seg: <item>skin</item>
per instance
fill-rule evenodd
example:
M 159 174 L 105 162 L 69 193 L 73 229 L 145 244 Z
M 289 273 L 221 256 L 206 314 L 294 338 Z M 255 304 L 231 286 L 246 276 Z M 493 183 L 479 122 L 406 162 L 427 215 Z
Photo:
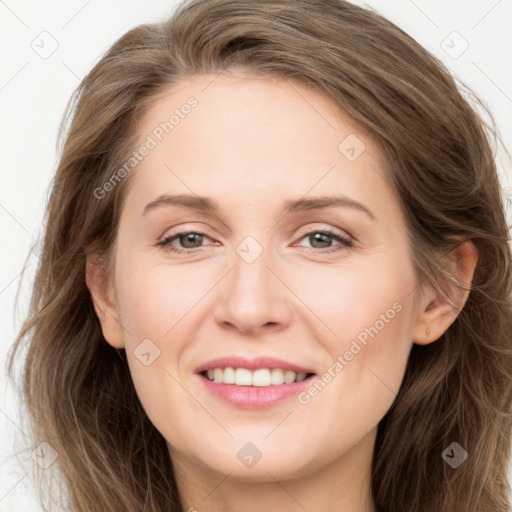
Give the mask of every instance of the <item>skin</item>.
M 371 460 L 378 424 L 390 407 L 402 381 L 411 345 L 432 343 L 449 327 L 467 299 L 467 291 L 454 287 L 458 310 L 428 287 L 420 289 L 413 270 L 400 202 L 387 183 L 377 145 L 326 97 L 297 83 L 234 72 L 190 77 L 156 100 L 137 126 L 141 141 L 192 95 L 199 103 L 136 167 L 124 205 L 115 246 L 113 281 L 108 283 L 94 253 L 88 257 L 87 281 L 106 341 L 116 348 L 125 348 L 137 393 L 151 421 L 167 440 L 185 510 L 232 511 L 376 511 L 370 497 Z M 309 403 L 303 405 L 294 397 L 267 409 L 241 410 L 210 395 L 193 369 L 214 358 L 233 354 L 249 357 L 268 355 L 300 364 L 322 375 L 362 331 L 371 326 L 397 302 L 402 308 Z M 285 214 L 284 200 L 341 194 L 368 207 L 375 219 L 354 208 L 340 206 Z M 145 206 L 162 194 L 204 195 L 220 203 L 219 216 L 178 206 L 160 206 L 142 214 Z M 454 271 L 464 285 L 470 284 L 478 254 L 470 241 L 455 252 Z M 185 248 L 183 239 L 173 241 L 173 247 L 191 252 L 181 255 L 156 244 L 178 231 L 199 232 L 208 235 Z M 250 234 L 264 250 L 253 263 L 247 263 L 235 249 Z M 367 148 L 352 162 L 337 147 L 350 134 L 356 135 Z M 146 367 L 133 352 L 147 338 L 160 350 L 160 355 Z M 249 441 L 263 454 L 252 468 L 242 464 L 236 453 Z M 331 238 L 316 241 L 307 234 L 329 229 L 354 241 L 350 248 Z

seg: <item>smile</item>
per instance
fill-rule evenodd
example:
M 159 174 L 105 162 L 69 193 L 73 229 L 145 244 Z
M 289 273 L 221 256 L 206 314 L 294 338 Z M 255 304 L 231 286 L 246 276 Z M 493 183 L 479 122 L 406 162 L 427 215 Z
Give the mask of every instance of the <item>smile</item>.
M 295 398 L 310 385 L 316 374 L 312 373 L 297 373 L 291 370 L 260 368 L 252 371 L 245 368 L 236 368 L 231 367 L 221 368 L 217 367 L 197 374 L 203 385 L 211 396 L 240 409 L 260 409 L 272 407 L 289 399 Z
M 305 373 L 297 373 L 293 371 L 279 368 L 263 368 L 252 370 L 245 368 L 239 368 L 227 367 L 225 368 L 215 368 L 202 372 L 202 375 L 212 382 L 241 386 L 249 386 L 260 387 L 275 386 L 300 382 L 312 375 Z

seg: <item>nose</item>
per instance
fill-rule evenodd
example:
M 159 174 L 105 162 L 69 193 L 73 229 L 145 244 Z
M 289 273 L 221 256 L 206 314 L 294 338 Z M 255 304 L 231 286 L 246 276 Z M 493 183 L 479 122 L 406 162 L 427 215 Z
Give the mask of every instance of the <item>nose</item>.
M 219 290 L 218 300 L 215 310 L 215 319 L 217 323 L 227 329 L 237 330 L 241 333 L 253 335 L 271 330 L 280 330 L 286 327 L 290 321 L 291 313 L 289 299 L 290 291 L 278 276 L 276 270 L 268 266 L 265 250 L 256 260 L 250 263 L 235 253 L 233 259 L 233 267 L 223 280 L 223 284 Z

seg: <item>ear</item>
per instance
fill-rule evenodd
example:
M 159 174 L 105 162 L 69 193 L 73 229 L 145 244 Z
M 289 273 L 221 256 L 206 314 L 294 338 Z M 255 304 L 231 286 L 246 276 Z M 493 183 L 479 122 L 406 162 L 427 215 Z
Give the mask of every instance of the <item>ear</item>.
M 413 331 L 413 342 L 422 345 L 426 345 L 440 338 L 454 321 L 464 306 L 468 298 L 473 277 L 479 254 L 477 249 L 472 241 L 466 241 L 454 248 L 447 258 L 449 266 L 448 270 L 453 276 L 448 285 L 448 297 L 430 287 L 426 289 L 420 303 L 419 313 Z
M 101 325 L 103 336 L 108 343 L 115 348 L 119 349 L 124 348 L 124 343 L 121 326 L 119 321 L 117 308 L 115 302 L 112 287 L 106 276 L 106 264 L 104 258 L 96 253 L 87 254 L 86 263 L 86 284 L 90 292 L 95 311 Z

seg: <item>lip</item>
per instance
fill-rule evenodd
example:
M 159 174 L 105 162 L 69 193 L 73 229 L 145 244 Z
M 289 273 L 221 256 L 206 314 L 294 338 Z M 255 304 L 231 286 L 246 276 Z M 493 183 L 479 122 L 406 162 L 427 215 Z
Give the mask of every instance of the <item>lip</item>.
M 239 356 L 228 356 L 211 360 L 197 367 L 195 371 L 208 392 L 235 407 L 246 409 L 260 409 L 273 406 L 296 395 L 308 386 L 316 375 L 314 370 L 278 358 L 262 356 L 251 359 Z M 289 370 L 299 373 L 314 374 L 304 380 L 296 383 L 266 386 L 239 386 L 232 384 L 217 383 L 209 380 L 202 374 L 208 370 L 227 367 L 254 370 L 262 368 Z
M 284 360 L 265 356 L 261 356 L 251 359 L 238 356 L 228 356 L 211 360 L 201 365 L 194 370 L 197 374 L 208 370 L 212 370 L 216 368 L 224 368 L 228 367 L 237 368 L 245 368 L 250 370 L 254 370 L 263 368 L 274 369 L 279 368 L 285 370 L 290 370 L 296 373 L 316 373 L 315 371 Z
M 312 383 L 313 376 L 299 382 L 288 384 L 266 386 L 262 387 L 252 386 L 239 386 L 230 384 L 216 383 L 211 381 L 199 374 L 198 376 L 209 393 L 229 404 L 238 408 L 249 409 L 258 409 L 267 408 L 278 404 L 298 394 Z

